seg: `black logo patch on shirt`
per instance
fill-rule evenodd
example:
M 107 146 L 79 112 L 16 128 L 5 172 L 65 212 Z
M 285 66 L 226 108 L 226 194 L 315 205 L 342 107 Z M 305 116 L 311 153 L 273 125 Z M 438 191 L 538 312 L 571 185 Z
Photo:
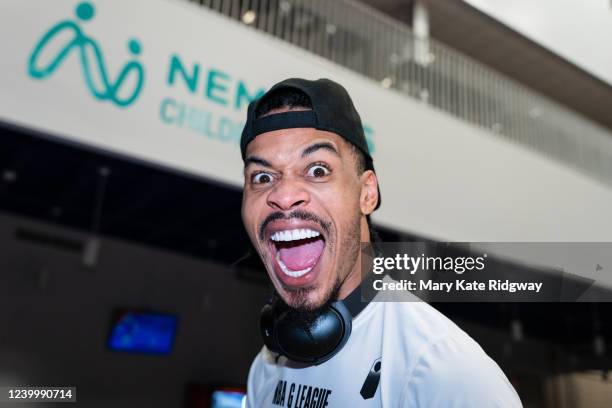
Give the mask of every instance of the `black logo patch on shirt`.
M 380 380 L 381 366 L 381 357 L 375 360 L 368 373 L 361 389 L 360 393 L 364 399 L 368 399 L 373 398 L 376 393 Z
M 329 389 L 310 386 L 312 385 L 290 383 L 288 387 L 287 381 L 279 380 L 273 396 L 272 403 L 274 405 L 291 408 L 323 408 L 328 406 L 330 397 L 332 391 Z

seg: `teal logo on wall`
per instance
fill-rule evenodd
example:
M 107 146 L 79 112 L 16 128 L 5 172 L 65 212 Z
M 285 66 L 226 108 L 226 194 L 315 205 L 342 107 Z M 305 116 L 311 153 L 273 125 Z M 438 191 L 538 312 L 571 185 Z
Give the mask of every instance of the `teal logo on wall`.
M 140 41 L 131 38 L 128 43 L 128 49 L 133 58 L 125 64 L 113 80 L 108 71 L 103 52 L 97 41 L 87 35 L 81 27 L 81 24 L 93 19 L 95 15 L 95 9 L 92 3 L 85 1 L 78 4 L 75 10 L 76 19 L 68 19 L 55 24 L 45 33 L 32 50 L 28 63 L 28 74 L 34 79 L 45 79 L 53 75 L 70 55 L 76 54 L 79 59 L 85 84 L 91 95 L 96 99 L 102 101 L 109 101 L 120 107 L 126 107 L 136 101 L 140 94 L 144 84 L 145 74 L 143 67 L 137 58 L 142 51 Z M 41 54 L 51 52 L 55 52 L 45 64 L 41 65 Z M 61 47 L 57 48 L 58 44 L 63 41 L 62 36 L 70 39 Z M 134 81 L 126 82 L 130 75 L 135 76 Z M 131 85 L 131 89 L 126 88 Z

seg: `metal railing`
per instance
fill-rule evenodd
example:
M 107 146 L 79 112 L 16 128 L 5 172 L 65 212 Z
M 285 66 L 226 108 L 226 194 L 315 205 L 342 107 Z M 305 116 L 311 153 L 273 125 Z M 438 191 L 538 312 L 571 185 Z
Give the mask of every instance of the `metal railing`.
M 189 0 L 323 57 L 380 82 L 381 86 L 398 90 L 406 95 L 475 125 L 487 129 L 499 136 L 528 147 L 551 158 L 558 160 L 612 186 L 612 133 L 583 116 L 543 96 L 474 60 L 432 39 L 417 39 L 410 28 L 363 4 L 349 0 Z

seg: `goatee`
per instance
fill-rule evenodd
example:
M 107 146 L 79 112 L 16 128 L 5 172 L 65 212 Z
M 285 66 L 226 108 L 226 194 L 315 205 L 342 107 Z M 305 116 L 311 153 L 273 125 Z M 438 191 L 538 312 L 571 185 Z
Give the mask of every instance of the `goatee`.
M 317 306 L 307 305 L 307 295 L 310 289 L 298 289 L 292 293 L 292 299 L 297 301 L 293 305 L 289 305 L 281 298 L 275 290 L 272 296 L 274 302 L 278 302 L 279 307 L 287 311 L 286 317 L 288 321 L 295 323 L 303 327 L 309 327 L 313 325 L 319 316 L 333 304 L 338 299 L 341 283 L 338 278 L 324 299 L 323 303 Z

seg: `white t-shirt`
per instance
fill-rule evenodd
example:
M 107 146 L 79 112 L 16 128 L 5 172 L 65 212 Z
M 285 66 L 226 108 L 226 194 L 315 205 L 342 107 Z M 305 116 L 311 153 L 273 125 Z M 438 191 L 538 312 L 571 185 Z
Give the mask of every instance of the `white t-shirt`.
M 344 408 L 371 407 L 454 407 L 522 407 L 519 397 L 499 367 L 473 339 L 451 321 L 426 302 L 371 302 L 353 320 L 351 335 L 344 347 L 331 359 L 317 366 L 302 366 L 270 351 L 264 346 L 253 362 L 248 376 L 246 406 L 253 408 L 272 407 L 311 408 L 334 407 Z

